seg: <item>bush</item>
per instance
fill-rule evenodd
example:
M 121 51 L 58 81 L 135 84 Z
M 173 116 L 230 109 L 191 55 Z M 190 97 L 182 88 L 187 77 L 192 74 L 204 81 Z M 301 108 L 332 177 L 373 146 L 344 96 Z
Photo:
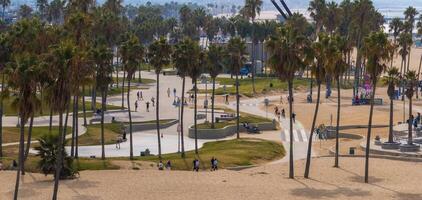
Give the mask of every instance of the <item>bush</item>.
M 48 134 L 41 136 L 38 140 L 40 146 L 34 148 L 38 151 L 37 155 L 41 158 L 38 164 L 38 166 L 43 173 L 47 176 L 49 174 L 53 174 L 55 177 L 56 167 L 56 161 L 59 150 L 58 144 L 60 138 L 58 134 L 53 135 L 52 134 Z M 63 146 L 63 161 L 62 165 L 59 179 L 63 179 L 74 178 L 78 174 L 77 170 L 73 166 L 73 158 L 69 157 Z

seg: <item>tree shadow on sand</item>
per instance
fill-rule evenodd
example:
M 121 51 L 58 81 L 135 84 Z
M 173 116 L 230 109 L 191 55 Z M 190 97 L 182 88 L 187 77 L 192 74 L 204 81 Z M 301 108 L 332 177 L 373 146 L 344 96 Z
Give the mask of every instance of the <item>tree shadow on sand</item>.
M 354 197 L 362 197 L 369 196 L 371 193 L 367 191 L 360 189 L 353 189 L 346 187 L 341 187 L 330 184 L 328 185 L 336 187 L 333 189 L 319 189 L 310 187 L 307 185 L 298 180 L 294 180 L 297 182 L 305 186 L 304 188 L 299 188 L 291 190 L 291 194 L 295 196 L 299 196 L 308 198 L 313 199 L 320 199 L 333 198 L 337 199 L 341 197 L 341 196 Z

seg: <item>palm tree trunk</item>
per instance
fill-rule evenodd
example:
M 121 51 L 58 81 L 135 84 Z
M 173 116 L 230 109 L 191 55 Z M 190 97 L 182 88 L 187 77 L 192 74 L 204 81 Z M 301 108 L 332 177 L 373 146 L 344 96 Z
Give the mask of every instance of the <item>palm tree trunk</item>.
M 53 113 L 53 111 L 50 107 L 49 125 L 49 134 L 51 134 L 52 128 Z
M 3 139 L 3 109 L 4 105 L 3 101 L 3 97 L 0 97 L 0 157 L 3 157 L 3 151 L 2 146 L 3 142 L 2 137 Z M 1 86 L 1 90 L 2 92 L 4 91 L 5 77 L 5 73 L 3 70 Z
M 160 124 L 159 119 L 160 121 L 159 114 L 159 73 L 157 73 L 156 76 L 157 81 L 156 96 L 156 101 L 157 99 L 156 106 L 156 127 L 157 131 L 158 147 L 158 155 L 160 162 L 162 158 L 161 155 L 161 145 L 160 128 Z
M 127 104 L 129 119 L 129 131 L 130 147 L 130 159 L 133 160 L 133 145 L 132 128 L 132 119 L 130 107 L 130 83 L 131 79 L 128 74 L 128 82 L 127 100 Z
M 141 65 L 139 65 L 138 68 L 138 82 L 141 83 L 142 82 L 141 75 Z
M 181 157 L 183 158 L 185 157 L 184 144 L 184 112 L 185 90 L 185 77 L 183 77 L 182 80 L 182 86 L 181 103 L 180 123 L 181 139 Z
M 236 72 L 236 133 L 237 135 L 236 136 L 238 140 L 240 137 L 240 124 L 239 107 L 240 102 L 239 89 L 239 81 L 238 74 L 240 73 Z
M 388 143 L 392 143 L 394 142 L 393 135 L 393 111 L 394 113 L 393 107 L 394 103 L 393 105 L 393 98 L 390 98 L 390 109 L 389 124 L 389 132 Z
M 122 99 L 121 108 L 123 111 L 124 107 L 124 87 L 126 75 L 126 71 L 124 71 L 123 79 L 122 84 L 122 89 L 121 87 L 122 91 Z M 129 94 L 129 89 L 131 88 L 128 88 L 128 92 Z
M 102 92 L 101 90 L 102 98 L 102 102 L 101 107 L 102 105 L 101 116 L 101 148 L 102 152 L 101 157 L 102 160 L 105 160 L 105 148 L 104 144 L 105 146 L 104 129 L 104 120 L 105 104 L 106 104 L 105 101 L 105 93 L 104 88 Z
M 407 143 L 408 145 L 412 145 L 413 143 L 413 139 L 412 128 L 413 118 L 414 120 L 412 113 L 412 98 L 409 98 L 409 114 L 408 131 L 408 139 Z
M 294 179 L 294 172 L 293 147 L 293 120 L 292 116 L 293 112 L 293 100 L 292 102 L 293 97 L 293 93 L 292 89 L 293 85 L 292 80 L 288 80 L 289 98 L 289 106 L 290 122 L 289 126 L 290 138 L 290 143 L 289 162 L 289 178 Z
M 27 140 L 25 152 L 24 157 L 24 163 L 22 164 L 25 164 L 25 160 L 26 161 L 29 154 L 29 152 L 32 136 L 33 123 L 34 119 L 34 114 L 32 114 L 30 120 L 30 122 L 28 130 Z
M 78 123 L 79 123 L 78 119 L 79 109 L 79 94 L 76 94 L 75 112 L 74 116 L 75 120 L 74 124 L 75 140 L 75 155 L 74 153 L 75 158 L 78 158 L 78 149 L 79 145 L 78 141 L 79 137 Z M 67 128 L 67 125 L 66 127 L 63 128 Z
M 64 112 L 60 111 L 59 116 L 59 137 L 60 137 L 58 146 L 56 162 L 56 166 L 54 180 L 54 187 L 52 200 L 57 200 L 58 189 L 59 185 L 60 174 L 62 166 L 62 164 L 63 158 L 62 160 L 63 154 L 63 149 L 64 151 L 63 144 L 63 139 L 61 138 L 64 138 L 63 129 L 63 113 Z
M 256 68 L 255 64 L 256 66 L 255 55 L 255 43 L 252 39 L 252 85 L 254 95 L 256 92 L 255 85 L 255 80 Z
M 116 60 L 117 61 L 116 65 L 117 63 L 116 68 L 116 77 L 117 83 L 116 87 L 119 88 L 119 59 L 117 55 Z
M 211 127 L 213 130 L 215 125 L 214 123 L 215 121 L 214 116 L 215 112 L 214 114 L 215 103 L 214 105 L 215 100 L 214 102 L 215 96 L 215 77 L 211 80 L 213 81 L 212 84 L 212 99 L 211 104 L 212 102 L 211 109 L 211 116 L 212 114 L 211 119 L 212 117 L 211 122 Z
M 341 101 L 340 90 L 341 92 L 340 83 L 340 76 L 337 76 L 337 83 L 338 97 L 337 110 L 336 135 L 335 158 L 335 162 L 334 167 L 339 167 L 339 133 L 340 115 Z
M 197 81 L 195 77 L 194 82 L 194 127 L 195 143 L 195 154 L 198 154 L 198 150 L 197 135 Z
M 20 133 L 19 152 L 19 159 L 17 173 L 15 187 L 14 196 L 14 200 L 18 200 L 19 185 L 20 181 L 20 177 L 21 171 L 24 171 L 22 163 L 24 162 L 24 136 L 25 122 L 22 116 L 20 118 Z
M 376 80 L 374 80 L 373 83 L 373 88 L 370 105 L 370 112 L 369 116 L 368 129 L 366 145 L 365 156 L 365 183 L 368 183 L 369 175 L 368 177 L 369 171 L 369 159 L 370 145 L 372 126 L 373 109 L 374 105 L 374 99 L 376 87 Z
M 317 117 L 319 109 L 320 100 L 321 82 L 319 81 L 317 81 L 317 98 L 315 110 L 312 123 L 311 130 L 308 143 L 307 157 L 306 162 L 305 172 L 304 176 L 305 178 L 309 178 L 310 166 L 311 162 L 312 146 L 313 135 L 315 130 L 316 122 Z
M 74 151 L 75 141 L 75 124 L 76 120 L 75 116 L 76 112 L 76 105 L 77 101 L 76 100 L 76 96 L 73 96 L 73 106 L 72 123 L 72 131 L 71 144 L 71 148 L 70 153 L 71 151 L 71 157 L 74 157 L 75 149 Z
M 82 84 L 82 95 L 83 93 L 82 97 L 83 111 L 84 125 L 86 128 L 87 124 L 86 110 L 86 106 L 85 103 L 86 105 L 85 98 L 85 86 L 86 85 Z
M 419 71 L 421 71 L 422 63 L 422 56 L 421 54 L 420 63 L 418 69 L 418 73 L 417 77 L 418 83 L 417 81 L 416 97 L 418 100 L 419 94 L 420 86 L 419 88 L 420 76 L 421 72 Z
M 411 70 L 410 69 L 410 63 L 411 51 L 411 47 L 409 47 L 408 57 L 407 60 L 408 58 L 407 65 L 407 71 Z

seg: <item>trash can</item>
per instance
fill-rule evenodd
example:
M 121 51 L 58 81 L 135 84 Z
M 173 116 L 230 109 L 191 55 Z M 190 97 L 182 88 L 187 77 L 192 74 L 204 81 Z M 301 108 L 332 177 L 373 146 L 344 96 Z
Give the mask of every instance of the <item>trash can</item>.
M 355 155 L 355 153 L 356 147 L 350 147 L 349 150 L 349 154 L 351 155 Z

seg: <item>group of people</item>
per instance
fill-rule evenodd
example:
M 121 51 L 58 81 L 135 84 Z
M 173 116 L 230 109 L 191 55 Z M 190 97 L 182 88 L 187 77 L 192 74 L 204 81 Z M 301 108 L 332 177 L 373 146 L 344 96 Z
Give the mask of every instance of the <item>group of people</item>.
M 277 105 L 274 109 L 274 113 L 278 120 L 279 119 L 280 121 L 281 117 L 285 118 L 286 117 L 285 113 L 285 109 L 283 108 L 280 110 Z M 295 119 L 296 115 L 293 111 L 292 116 L 293 123 L 295 123 Z
M 172 164 L 171 166 L 171 161 L 169 160 L 166 162 L 165 167 L 162 161 L 160 160 L 158 164 L 157 163 L 158 170 L 164 170 L 164 168 L 167 170 L 171 170 Z
M 144 100 L 143 98 L 142 91 L 138 91 L 137 94 L 137 99 L 134 104 L 135 108 L 135 112 L 137 112 L 139 105 L 138 101 L 140 101 Z M 146 111 L 149 112 L 150 104 L 150 102 L 148 101 L 144 104 L 146 104 Z M 153 108 L 155 105 L 155 98 L 153 97 L 151 97 L 151 100 L 150 100 L 152 104 Z

